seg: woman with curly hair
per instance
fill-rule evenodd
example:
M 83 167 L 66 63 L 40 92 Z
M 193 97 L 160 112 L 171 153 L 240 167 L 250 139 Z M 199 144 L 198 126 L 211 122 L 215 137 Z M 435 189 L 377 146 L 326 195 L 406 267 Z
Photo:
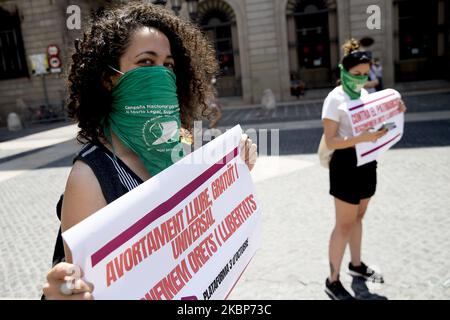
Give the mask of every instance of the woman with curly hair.
M 77 121 L 79 128 L 78 139 L 84 146 L 74 159 L 74 163 L 68 178 L 65 191 L 57 205 L 57 213 L 61 223 L 53 258 L 53 268 L 49 271 L 43 290 L 45 299 L 92 299 L 93 286 L 78 278 L 73 290 L 68 289 L 67 283 L 75 281 L 73 273 L 77 268 L 73 265 L 70 250 L 62 240 L 60 234 L 171 165 L 184 155 L 180 142 L 180 129 L 190 130 L 194 120 L 200 119 L 207 114 L 207 99 L 211 90 L 210 81 L 217 74 L 218 67 L 212 47 L 200 31 L 190 23 L 175 16 L 162 7 L 146 3 L 133 2 L 107 9 L 97 15 L 85 32 L 82 40 L 77 40 L 68 78 L 69 97 L 68 106 L 69 115 Z M 249 168 L 253 168 L 257 155 L 255 144 L 243 134 L 241 142 L 241 152 Z

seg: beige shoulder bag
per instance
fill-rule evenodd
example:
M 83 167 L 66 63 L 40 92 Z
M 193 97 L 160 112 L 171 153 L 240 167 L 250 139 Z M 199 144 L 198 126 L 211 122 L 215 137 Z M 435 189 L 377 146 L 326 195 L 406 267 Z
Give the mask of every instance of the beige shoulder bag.
M 334 151 L 329 149 L 328 148 L 326 144 L 325 137 L 325 135 L 323 134 L 320 141 L 318 149 L 318 155 L 320 162 L 321 166 L 328 169 L 329 167 L 329 163 L 331 159 L 332 155 Z

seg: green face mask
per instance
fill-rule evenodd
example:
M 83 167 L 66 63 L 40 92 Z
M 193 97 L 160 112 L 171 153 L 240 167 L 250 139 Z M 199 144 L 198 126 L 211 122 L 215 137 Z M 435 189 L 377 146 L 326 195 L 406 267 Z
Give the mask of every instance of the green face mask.
M 361 89 L 363 88 L 367 81 L 368 80 L 368 76 L 362 76 L 364 75 L 359 76 L 353 75 L 344 69 L 344 68 L 341 63 L 339 66 L 340 70 L 340 76 L 342 85 L 344 90 L 350 97 L 353 100 L 360 98 L 361 93 Z
M 111 144 L 111 130 L 115 133 L 125 145 L 138 155 L 151 175 L 154 176 L 168 167 L 183 156 L 183 149 L 179 141 L 180 117 L 180 110 L 177 96 L 176 77 L 172 71 L 162 66 L 138 67 L 123 74 L 112 89 L 112 111 L 104 122 L 103 127 L 105 135 Z

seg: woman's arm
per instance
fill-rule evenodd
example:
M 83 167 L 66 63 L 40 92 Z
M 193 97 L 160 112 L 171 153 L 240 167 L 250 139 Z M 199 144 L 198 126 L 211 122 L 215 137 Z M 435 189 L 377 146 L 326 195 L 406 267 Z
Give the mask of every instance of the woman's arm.
M 68 178 L 64 195 L 61 217 L 61 227 L 62 233 L 100 209 L 106 206 L 106 202 L 103 196 L 99 183 L 91 169 L 87 165 L 80 161 L 76 161 Z M 83 271 L 77 266 L 72 264 L 72 258 L 70 250 L 64 242 L 65 257 L 67 262 L 61 262 L 54 266 L 47 274 L 47 280 L 43 287 L 43 291 L 46 299 L 88 300 L 92 298 L 93 285 L 80 279 Z M 71 284 L 72 291 L 72 295 L 64 295 L 61 291 L 61 287 L 64 283 Z
M 389 131 L 386 129 L 380 131 L 372 132 L 368 130 L 365 131 L 358 136 L 354 137 L 338 137 L 337 133 L 338 131 L 339 123 L 335 121 L 324 118 L 323 121 L 325 140 L 327 147 L 332 150 L 349 148 L 354 146 L 358 143 L 364 142 L 375 141 L 385 135 Z
M 379 85 L 379 81 L 377 76 L 376 75 L 376 74 L 372 69 L 369 74 L 369 78 L 368 80 L 364 86 L 364 88 L 368 89 L 377 87 Z
M 371 80 L 367 81 L 365 85 L 364 86 L 365 89 L 368 89 L 377 87 L 379 85 L 379 81 L 378 78 L 373 79 L 375 80 Z
M 81 161 L 76 161 L 69 175 L 66 186 L 62 208 L 61 219 L 61 231 L 64 232 L 73 226 L 107 205 L 106 201 L 104 198 L 99 182 L 90 167 Z M 72 258 L 70 250 L 64 242 L 65 253 L 67 262 L 72 263 Z

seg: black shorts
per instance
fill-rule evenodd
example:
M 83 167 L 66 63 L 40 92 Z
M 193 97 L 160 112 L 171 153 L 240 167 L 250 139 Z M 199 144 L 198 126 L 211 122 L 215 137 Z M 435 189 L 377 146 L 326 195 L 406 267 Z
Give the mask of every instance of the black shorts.
M 335 150 L 332 156 L 329 167 L 330 189 L 330 194 L 339 199 L 348 203 L 356 205 L 360 203 L 360 200 L 372 197 L 375 194 L 377 181 L 377 162 L 373 161 L 359 167 L 356 166 L 357 162 L 356 151 L 353 147 L 345 149 Z

